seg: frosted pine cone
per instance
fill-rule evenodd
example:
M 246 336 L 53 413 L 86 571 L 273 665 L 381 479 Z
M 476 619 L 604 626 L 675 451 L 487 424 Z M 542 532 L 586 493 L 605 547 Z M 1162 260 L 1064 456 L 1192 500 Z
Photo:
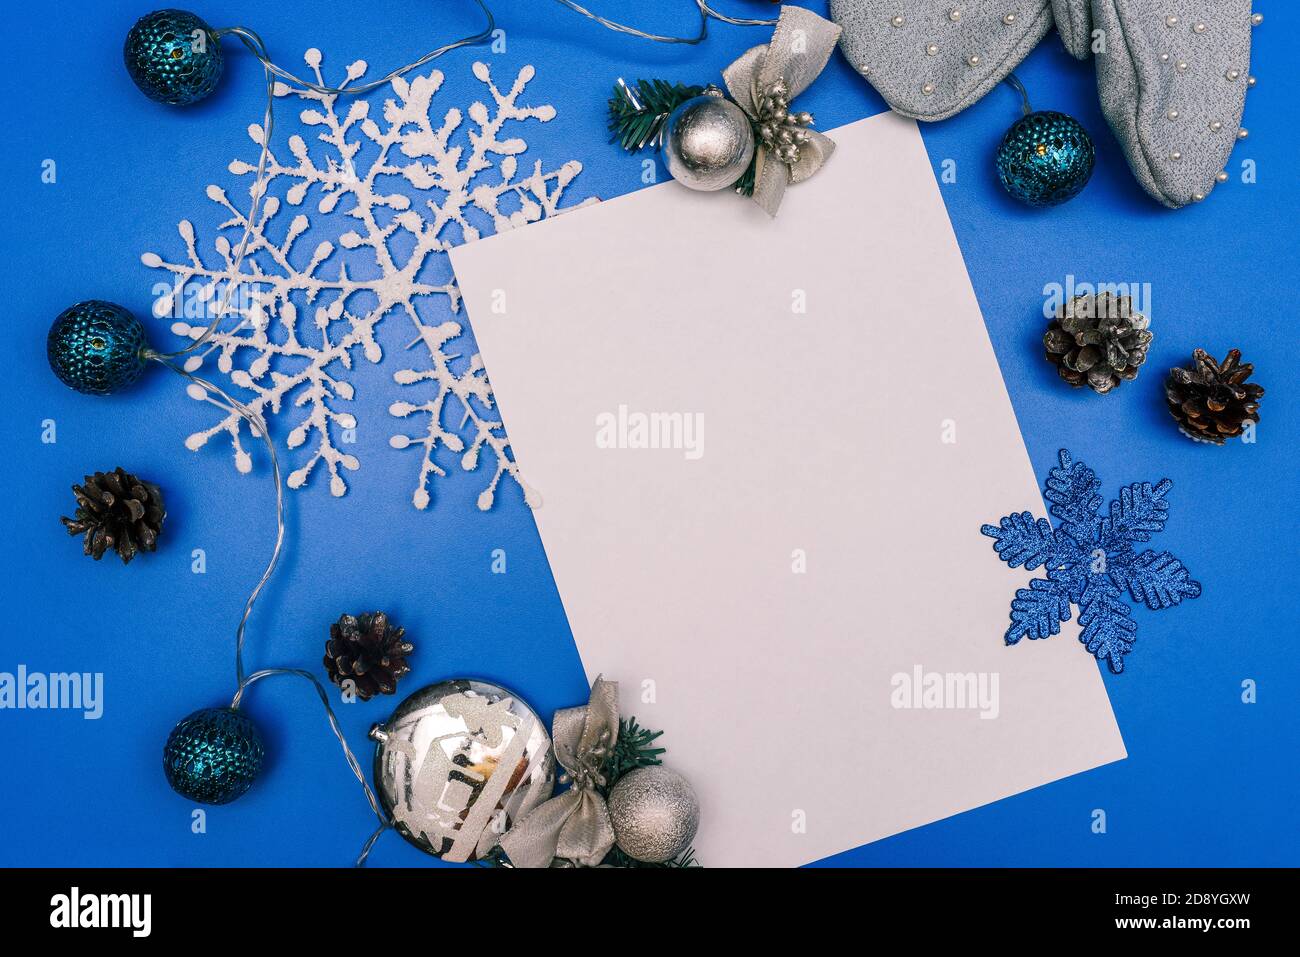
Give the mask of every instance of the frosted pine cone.
M 1108 393 L 1122 381 L 1136 378 L 1139 366 L 1144 362 L 1153 337 L 1145 317 L 1133 311 L 1129 297 L 1102 293 L 1096 296 L 1088 295 L 1077 296 L 1059 308 L 1043 339 L 1047 359 L 1057 365 L 1059 375 L 1074 387 L 1087 385 L 1100 394 Z

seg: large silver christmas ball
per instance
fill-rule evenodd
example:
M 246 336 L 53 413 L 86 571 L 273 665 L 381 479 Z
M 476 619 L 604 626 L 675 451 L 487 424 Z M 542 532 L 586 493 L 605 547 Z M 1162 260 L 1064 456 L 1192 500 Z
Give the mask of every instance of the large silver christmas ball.
M 718 190 L 734 184 L 745 172 L 753 157 L 755 146 L 753 130 L 746 114 L 735 104 L 720 96 L 704 94 L 681 103 L 669 116 L 662 150 L 665 164 L 673 178 L 689 188 L 704 191 Z
M 683 776 L 665 766 L 650 766 L 633 770 L 619 779 L 609 795 L 608 806 L 619 848 L 636 860 L 651 863 L 662 863 L 674 859 L 689 847 L 698 830 L 700 807 L 693 788 Z
M 384 724 L 373 727 L 369 735 L 377 742 L 374 764 L 374 780 L 381 803 L 392 818 L 399 834 L 421 850 L 449 861 L 467 861 L 485 856 L 513 822 L 552 795 L 554 784 L 554 759 L 546 726 L 525 702 L 501 687 L 473 679 L 455 679 L 423 688 L 404 700 Z

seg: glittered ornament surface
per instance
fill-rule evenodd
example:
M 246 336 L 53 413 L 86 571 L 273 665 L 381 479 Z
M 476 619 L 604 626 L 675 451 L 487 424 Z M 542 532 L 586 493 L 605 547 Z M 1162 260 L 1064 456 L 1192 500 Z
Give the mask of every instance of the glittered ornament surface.
M 165 744 L 163 757 L 164 771 L 171 787 L 182 796 L 199 803 L 219 805 L 228 803 L 243 795 L 258 777 L 264 761 L 264 748 L 261 737 L 252 721 L 239 711 L 229 708 L 209 708 L 194 712 L 176 725 Z
M 551 796 L 554 786 L 554 761 L 549 733 L 537 716 L 520 698 L 491 683 L 459 678 L 421 689 L 402 702 L 387 722 L 372 729 L 371 736 L 377 743 L 374 766 L 376 790 L 398 833 L 419 849 L 445 860 L 463 862 L 485 856 L 514 821 Z
M 54 320 L 47 337 L 47 356 L 52 370 L 64 384 L 79 392 L 100 395 L 113 393 L 130 385 L 138 379 L 147 364 L 142 352 L 146 345 L 144 327 L 129 311 L 113 303 L 91 299 L 68 308 Z
M 127 34 L 123 54 L 127 71 L 139 89 L 152 100 L 171 105 L 187 105 L 207 97 L 215 88 L 223 71 L 223 56 L 218 38 L 202 19 L 186 11 L 167 9 L 150 13 L 139 19 Z
M 619 849 L 636 860 L 649 863 L 662 863 L 674 859 L 689 847 L 699 827 L 700 807 L 692 786 L 681 774 L 661 765 L 655 765 L 634 770 L 620 778 L 611 791 L 607 802 Z
M 996 152 L 996 167 L 1001 184 L 1014 197 L 1031 206 L 1054 206 L 1073 198 L 1085 187 L 1092 174 L 1095 161 L 1094 145 L 1086 130 L 1071 116 L 1051 111 L 1038 111 L 1024 116 L 1007 131 Z

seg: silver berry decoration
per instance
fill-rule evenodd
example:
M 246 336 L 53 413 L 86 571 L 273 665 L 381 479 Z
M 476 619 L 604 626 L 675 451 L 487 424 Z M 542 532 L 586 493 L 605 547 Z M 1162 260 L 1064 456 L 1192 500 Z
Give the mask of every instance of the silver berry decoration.
M 721 95 L 720 91 L 711 88 L 704 94 L 685 101 L 674 110 L 666 122 L 666 134 L 663 146 L 664 163 L 675 180 L 692 189 L 712 192 L 732 185 L 743 176 L 753 157 L 755 146 L 754 134 L 749 119 L 741 108 Z
M 791 112 L 789 89 L 784 79 L 779 77 L 761 92 L 757 104 L 757 123 L 759 136 L 764 146 L 781 161 L 792 166 L 799 163 L 801 148 L 810 138 L 806 128 L 814 122 L 812 114 L 805 112 Z
M 618 847 L 635 860 L 650 863 L 664 863 L 677 857 L 689 847 L 698 830 L 700 811 L 698 800 L 690 783 L 678 773 L 660 765 L 637 768 L 621 777 L 609 794 L 608 805 Z

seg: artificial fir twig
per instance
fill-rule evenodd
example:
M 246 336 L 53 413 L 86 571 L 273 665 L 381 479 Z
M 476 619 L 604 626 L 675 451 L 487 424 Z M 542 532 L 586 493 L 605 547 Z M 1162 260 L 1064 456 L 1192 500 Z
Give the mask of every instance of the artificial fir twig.
M 752 196 L 756 183 L 757 165 L 760 152 L 756 149 L 752 158 L 745 171 L 733 186 L 734 192 L 747 197 Z
M 622 776 L 638 768 L 662 764 L 660 756 L 666 752 L 666 748 L 651 746 L 664 732 L 649 730 L 638 725 L 636 718 L 620 718 L 618 739 L 605 763 L 604 772 L 606 783 L 603 790 L 606 795 Z

